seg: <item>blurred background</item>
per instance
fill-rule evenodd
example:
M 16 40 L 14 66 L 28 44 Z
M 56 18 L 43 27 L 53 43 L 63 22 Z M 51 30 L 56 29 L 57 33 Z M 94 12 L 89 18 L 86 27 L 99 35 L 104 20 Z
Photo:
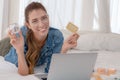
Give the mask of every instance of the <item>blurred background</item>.
M 48 12 L 48 14 L 50 18 L 50 26 L 60 29 L 67 29 L 65 28 L 69 21 L 70 22 L 74 23 L 77 27 L 78 26 L 80 31 L 96 31 L 109 33 L 108 32 L 116 33 L 120 34 L 120 0 L 0 0 L 0 6 L 1 4 L 0 13 L 0 39 L 4 38 L 5 34 L 6 36 L 6 31 L 8 27 L 8 25 L 14 23 L 18 23 L 20 26 L 24 25 L 24 10 L 26 6 L 30 3 L 34 1 L 41 2 L 46 8 Z

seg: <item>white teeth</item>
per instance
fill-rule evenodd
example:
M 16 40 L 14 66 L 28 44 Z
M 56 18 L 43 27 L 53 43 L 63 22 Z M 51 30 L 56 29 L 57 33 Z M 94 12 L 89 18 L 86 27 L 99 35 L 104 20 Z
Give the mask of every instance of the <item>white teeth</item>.
M 45 31 L 47 29 L 41 29 L 41 31 Z
M 38 29 L 38 31 L 45 31 L 47 29 Z

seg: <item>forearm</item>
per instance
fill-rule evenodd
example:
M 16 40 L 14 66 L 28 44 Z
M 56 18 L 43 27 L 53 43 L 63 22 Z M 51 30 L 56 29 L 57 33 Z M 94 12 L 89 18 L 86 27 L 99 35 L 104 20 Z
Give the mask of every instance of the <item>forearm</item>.
M 25 75 L 29 74 L 29 70 L 26 62 L 24 52 L 19 51 L 18 54 L 18 73 L 22 74 L 20 75 Z
M 61 50 L 61 54 L 62 52 L 63 54 L 67 52 L 67 50 Z
M 64 44 L 63 45 L 61 49 L 61 53 L 66 53 L 68 50 Z

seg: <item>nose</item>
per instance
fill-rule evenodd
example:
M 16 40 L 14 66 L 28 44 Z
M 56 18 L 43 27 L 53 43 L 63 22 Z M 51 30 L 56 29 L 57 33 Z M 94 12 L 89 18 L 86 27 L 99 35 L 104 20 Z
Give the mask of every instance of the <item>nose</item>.
M 44 23 L 40 20 L 39 21 L 38 27 L 41 28 L 45 27 L 44 26 Z

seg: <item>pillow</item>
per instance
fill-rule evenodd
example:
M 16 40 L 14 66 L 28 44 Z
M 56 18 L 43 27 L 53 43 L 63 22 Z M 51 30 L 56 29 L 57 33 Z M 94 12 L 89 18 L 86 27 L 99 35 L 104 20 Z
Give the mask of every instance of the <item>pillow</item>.
M 0 42 L 0 56 L 5 56 L 9 51 L 11 47 L 10 40 L 11 39 L 7 37 L 7 38 L 2 39 Z
M 120 41 L 119 43 L 120 39 L 120 34 L 110 33 L 94 32 L 96 31 L 91 32 L 91 31 L 86 32 L 84 31 L 80 31 L 77 33 L 81 36 L 80 37 L 78 40 L 78 44 L 76 48 L 74 49 L 77 49 L 85 51 L 87 50 L 88 51 L 98 51 L 102 50 L 107 51 L 120 51 Z M 73 33 L 71 33 L 67 30 L 61 30 L 61 32 L 62 32 L 65 39 L 70 35 Z
M 80 38 L 78 40 L 78 46 L 75 48 L 78 48 L 82 50 L 90 50 L 94 51 L 99 50 L 114 51 L 120 51 L 120 41 L 119 43 L 120 39 L 120 35 L 119 34 L 111 33 L 87 33 L 85 34 L 81 34 Z
M 116 51 L 120 51 L 120 34 L 110 33 L 112 34 L 106 34 L 105 40 L 106 46 L 106 50 Z
M 105 45 L 106 47 L 105 41 L 105 37 L 104 33 L 87 33 L 85 34 L 81 34 L 79 39 L 78 40 L 78 45 L 79 46 L 75 47 L 81 50 L 89 50 L 94 51 L 101 50 L 105 50 Z

